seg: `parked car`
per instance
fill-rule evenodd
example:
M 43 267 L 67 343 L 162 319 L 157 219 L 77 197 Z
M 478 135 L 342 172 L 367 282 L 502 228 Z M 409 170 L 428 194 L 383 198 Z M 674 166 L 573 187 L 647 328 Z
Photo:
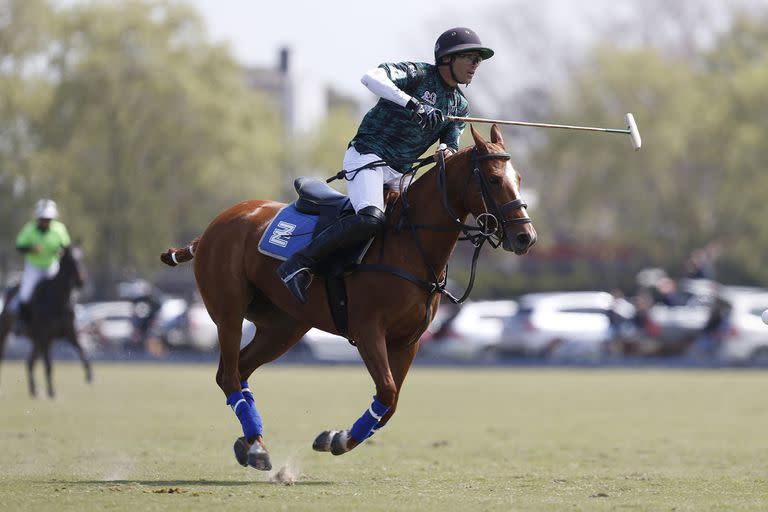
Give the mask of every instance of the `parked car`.
M 360 362 L 361 360 L 359 353 L 356 347 L 351 345 L 346 338 L 326 332 L 316 328 L 311 328 L 303 337 L 297 346 L 294 350 L 308 353 L 311 358 L 319 361 L 334 362 Z
M 160 339 L 165 346 L 172 350 L 189 350 L 203 352 L 212 351 L 218 347 L 218 333 L 217 326 L 210 317 L 203 303 L 199 299 L 188 303 L 179 298 L 182 302 L 164 303 L 158 314 L 158 319 L 151 330 L 151 335 Z
M 672 303 L 657 302 L 649 306 L 648 312 L 642 315 L 641 329 L 634 338 L 623 339 L 625 353 L 646 356 L 677 356 L 685 354 L 698 335 L 705 327 L 717 297 L 718 291 L 721 287 L 718 283 L 705 279 L 682 279 L 676 285 L 675 297 Z
M 311 360 L 329 362 L 345 362 L 360 361 L 360 357 L 356 347 L 352 346 L 346 338 L 326 332 L 316 328 L 312 328 L 290 349 L 287 355 L 302 360 Z M 241 348 L 245 347 L 252 340 L 256 330 L 255 324 L 245 320 L 241 342 Z
M 516 313 L 518 306 L 514 300 L 489 300 L 465 303 L 452 318 L 446 320 L 441 328 L 424 348 L 425 355 L 464 359 L 481 357 L 494 355 L 496 346 L 499 341 L 504 321 Z
M 696 303 L 692 304 L 675 306 L 655 305 L 650 309 L 645 328 L 645 336 L 639 336 L 626 346 L 627 352 L 641 355 L 662 356 L 677 356 L 685 353 L 700 331 L 704 328 L 711 309 L 711 304 Z
M 744 364 L 758 366 L 768 366 L 768 326 L 763 323 L 761 318 L 762 312 L 768 309 L 768 290 L 757 288 L 746 288 L 724 287 L 720 295 L 729 305 L 729 310 L 718 333 L 717 345 L 715 349 L 716 357 L 721 361 L 728 364 Z
M 421 346 L 421 350 L 426 353 L 429 349 L 429 345 L 434 341 L 444 336 L 450 323 L 460 310 L 462 305 L 453 303 L 449 301 L 441 301 L 441 302 L 430 323 L 420 338 Z
M 130 301 L 105 301 L 99 302 L 84 303 L 76 307 L 76 326 L 82 345 L 108 351 L 124 348 L 125 345 L 132 343 L 134 328 L 134 304 Z
M 505 322 L 496 348 L 501 355 L 572 357 L 582 354 L 593 356 L 607 350 L 614 333 L 610 318 L 612 311 L 628 322 L 634 314 L 634 309 L 627 301 L 622 301 L 620 310 L 616 309 L 615 299 L 611 294 L 602 291 L 532 293 L 518 297 L 518 311 Z

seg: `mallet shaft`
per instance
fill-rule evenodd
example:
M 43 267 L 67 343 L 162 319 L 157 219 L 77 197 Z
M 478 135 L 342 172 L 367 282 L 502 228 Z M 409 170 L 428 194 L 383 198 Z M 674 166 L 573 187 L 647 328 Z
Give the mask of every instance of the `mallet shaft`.
M 525 126 L 567 129 L 606 132 L 630 134 L 630 129 L 616 129 L 596 127 L 568 125 L 545 123 L 539 123 L 518 121 L 514 121 L 491 119 L 471 117 L 450 116 L 445 116 L 448 120 L 459 121 L 495 124 Z
M 510 125 L 564 129 L 587 131 L 628 134 L 631 138 L 632 144 L 635 150 L 639 150 L 642 144 L 641 137 L 633 116 L 630 112 L 625 115 L 625 121 L 627 125 L 627 129 L 620 129 L 584 126 L 529 122 L 479 118 L 473 117 L 445 116 L 447 120 L 458 121 L 506 125 Z

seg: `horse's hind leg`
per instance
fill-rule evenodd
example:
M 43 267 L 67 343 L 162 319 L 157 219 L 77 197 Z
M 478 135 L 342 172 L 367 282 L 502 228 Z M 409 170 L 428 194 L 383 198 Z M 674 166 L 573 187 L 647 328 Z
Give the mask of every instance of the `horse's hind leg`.
M 5 307 L 0 314 L 0 362 L 2 362 L 3 354 L 6 341 L 9 334 L 13 326 L 14 321 L 14 317 L 10 311 Z
M 65 338 L 73 347 L 77 353 L 80 360 L 83 366 L 85 373 L 86 382 L 91 383 L 93 380 L 92 368 L 89 360 L 80 342 L 73 325 L 67 327 L 65 334 Z
M 241 390 L 247 405 L 255 414 L 258 419 L 259 433 L 254 441 L 249 443 L 244 435 L 235 442 L 234 449 L 236 458 L 241 465 L 249 465 L 257 469 L 266 470 L 271 469 L 271 463 L 268 452 L 264 443 L 261 418 L 255 405 L 254 396 L 249 387 L 247 379 L 256 368 L 279 357 L 295 344 L 308 329 L 308 325 L 298 323 L 295 319 L 278 310 L 270 307 L 269 315 L 261 312 L 264 318 L 269 318 L 268 322 L 257 321 L 258 325 L 253 340 L 240 352 L 239 365 L 239 371 L 241 378 Z
M 261 417 L 255 406 L 253 396 L 244 379 L 241 379 L 239 369 L 239 341 L 242 334 L 242 317 L 238 321 L 237 330 L 231 322 L 220 321 L 218 324 L 221 353 L 216 379 L 218 384 L 226 396 L 226 402 L 232 409 L 241 424 L 243 436 L 236 440 L 233 448 L 237 461 L 244 466 L 250 465 L 256 469 L 268 471 L 272 468 L 267 451 L 262 439 L 263 435 L 263 429 Z
M 259 367 L 278 358 L 294 346 L 309 329 L 310 325 L 299 322 L 294 318 L 277 309 L 273 309 L 268 313 L 269 322 L 258 321 L 256 332 L 251 342 L 240 351 L 239 368 L 241 376 L 244 382 Z

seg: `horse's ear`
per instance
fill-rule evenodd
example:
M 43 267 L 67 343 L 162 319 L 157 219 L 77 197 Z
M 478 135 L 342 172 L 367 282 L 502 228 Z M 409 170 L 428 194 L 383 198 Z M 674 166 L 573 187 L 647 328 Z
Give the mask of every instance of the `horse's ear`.
M 503 145 L 504 143 L 500 130 L 496 124 L 493 124 L 491 128 L 491 142 L 493 143 L 497 143 Z
M 482 137 L 476 130 L 474 127 L 474 125 L 470 124 L 471 132 L 472 135 L 475 142 L 475 145 L 479 147 L 485 147 L 487 143 Z

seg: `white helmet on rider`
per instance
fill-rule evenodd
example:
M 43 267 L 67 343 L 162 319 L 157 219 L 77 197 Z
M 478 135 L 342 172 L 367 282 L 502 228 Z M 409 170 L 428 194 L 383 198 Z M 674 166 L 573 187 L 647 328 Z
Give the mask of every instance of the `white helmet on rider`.
M 48 199 L 40 199 L 37 203 L 35 209 L 35 215 L 37 219 L 54 219 L 58 218 L 58 210 L 57 205 L 54 200 Z

